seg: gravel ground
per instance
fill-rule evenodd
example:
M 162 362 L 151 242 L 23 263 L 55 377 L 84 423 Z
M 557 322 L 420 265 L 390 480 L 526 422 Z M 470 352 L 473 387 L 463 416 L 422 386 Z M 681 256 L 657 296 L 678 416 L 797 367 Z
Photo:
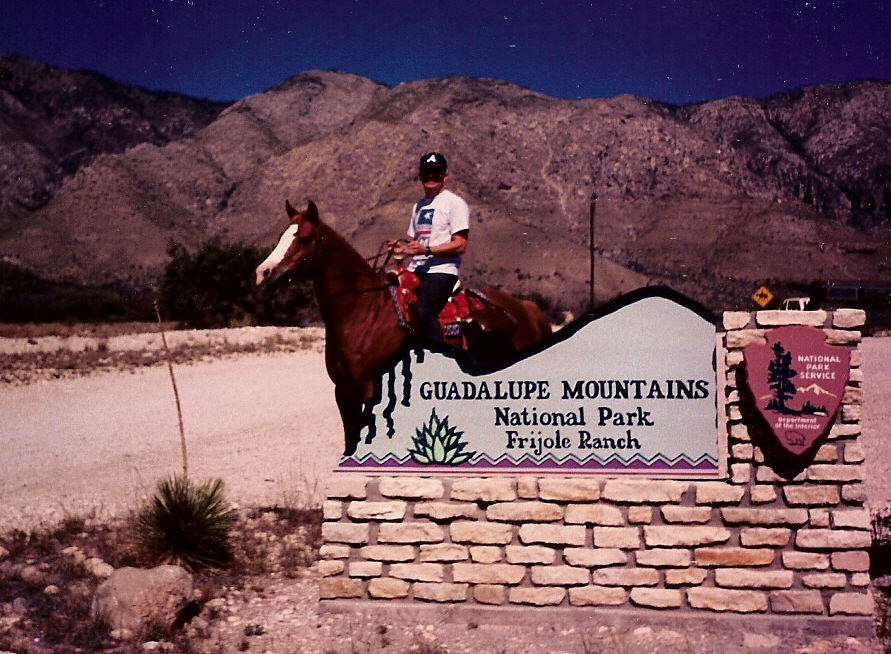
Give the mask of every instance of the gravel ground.
M 73 514 L 120 515 L 153 490 L 155 479 L 181 470 L 179 435 L 172 390 L 166 366 L 0 386 L 0 431 L 4 445 L 0 465 L 0 528 L 27 527 Z M 874 640 L 792 634 L 761 634 L 743 628 L 709 632 L 650 626 L 618 627 L 607 624 L 566 626 L 510 626 L 391 623 L 366 614 L 318 616 L 317 574 L 310 570 L 296 580 L 270 574 L 253 580 L 241 589 L 231 589 L 213 602 L 214 620 L 197 619 L 191 626 L 199 651 L 316 652 L 409 652 L 435 654 L 466 652 L 544 653 L 559 652 L 712 653 L 880 654 L 883 645 Z M 230 497 L 243 506 L 294 504 L 318 496 L 342 446 L 339 421 L 319 348 L 296 353 L 252 354 L 175 366 L 189 451 L 191 477 L 220 476 L 226 481 Z M 882 480 L 888 476 L 891 429 L 891 378 L 886 367 L 891 358 L 891 337 L 863 342 L 865 393 L 863 442 L 866 448 L 865 479 L 872 509 L 891 506 L 891 488 Z

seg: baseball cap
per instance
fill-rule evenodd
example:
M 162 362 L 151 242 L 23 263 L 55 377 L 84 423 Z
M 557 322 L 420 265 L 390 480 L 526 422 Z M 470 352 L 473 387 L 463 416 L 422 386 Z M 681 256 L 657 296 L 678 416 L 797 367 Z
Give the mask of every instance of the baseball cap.
M 445 172 L 447 169 L 447 163 L 445 157 L 441 154 L 437 152 L 430 152 L 420 157 L 419 167 L 435 167 L 440 168 Z

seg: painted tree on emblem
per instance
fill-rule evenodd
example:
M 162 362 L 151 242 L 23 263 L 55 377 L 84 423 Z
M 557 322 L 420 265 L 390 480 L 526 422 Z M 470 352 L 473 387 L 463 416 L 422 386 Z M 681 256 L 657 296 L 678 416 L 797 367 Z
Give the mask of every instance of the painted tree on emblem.
M 793 412 L 786 405 L 787 400 L 791 399 L 797 392 L 795 387 L 791 380 L 798 375 L 791 365 L 792 355 L 784 349 L 781 343 L 777 342 L 772 347 L 775 359 L 768 364 L 768 387 L 774 391 L 774 396 L 767 405 L 765 409 L 774 410 L 785 414 Z

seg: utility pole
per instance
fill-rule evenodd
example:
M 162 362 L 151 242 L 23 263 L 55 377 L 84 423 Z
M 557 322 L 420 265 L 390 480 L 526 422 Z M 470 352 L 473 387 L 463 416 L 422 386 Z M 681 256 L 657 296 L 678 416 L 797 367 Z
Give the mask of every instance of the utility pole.
M 589 297 L 589 310 L 593 311 L 595 302 L 595 214 L 597 198 L 597 194 L 593 192 L 590 202 L 589 229 L 590 263 L 590 274 L 589 278 L 590 282 Z

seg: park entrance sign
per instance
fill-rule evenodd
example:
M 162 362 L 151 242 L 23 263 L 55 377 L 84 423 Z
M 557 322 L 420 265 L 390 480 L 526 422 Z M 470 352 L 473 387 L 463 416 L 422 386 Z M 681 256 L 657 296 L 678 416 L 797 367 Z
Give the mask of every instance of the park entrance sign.
M 406 350 L 382 376 L 377 386 L 377 400 L 367 413 L 367 423 L 355 455 L 343 457 L 338 470 L 369 474 L 496 474 L 500 473 L 621 474 L 683 478 L 705 478 L 718 476 L 718 450 L 716 418 L 715 326 L 706 309 L 665 288 L 648 288 L 628 295 L 558 331 L 548 342 L 509 366 L 495 370 L 479 370 L 442 352 Z

